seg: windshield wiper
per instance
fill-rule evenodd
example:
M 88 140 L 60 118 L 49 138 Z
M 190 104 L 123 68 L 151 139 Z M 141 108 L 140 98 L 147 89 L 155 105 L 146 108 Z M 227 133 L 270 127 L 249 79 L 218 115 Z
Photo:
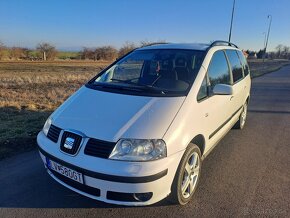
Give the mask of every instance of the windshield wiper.
M 116 81 L 128 84 L 138 85 L 137 84 L 132 82 L 130 81 L 134 79 L 127 80 L 124 80 L 113 78 L 109 79 L 112 81 Z
M 167 90 L 161 89 L 157 87 L 150 85 L 146 85 L 138 84 L 127 81 L 126 84 L 130 84 L 130 86 L 118 85 L 116 84 L 118 83 L 94 83 L 93 85 L 104 88 L 110 89 L 125 90 L 141 92 L 144 91 L 150 92 L 159 93 L 163 95 L 164 95 L 171 90 Z
M 140 89 L 148 91 L 152 91 L 157 92 L 163 94 L 165 94 L 166 91 L 164 91 L 158 88 L 153 86 L 153 84 L 151 85 L 147 85 L 137 84 L 130 81 L 134 79 L 124 80 L 112 78 L 111 80 L 114 81 L 119 81 L 123 83 L 133 85 L 135 89 Z
M 149 91 L 151 91 L 152 93 L 152 91 L 156 93 L 156 92 L 158 93 L 162 93 L 160 94 L 165 95 L 168 91 L 169 93 L 169 90 L 165 90 L 151 85 L 140 85 L 140 88 L 141 86 L 144 90 Z
M 140 92 L 144 90 L 139 88 L 141 87 L 137 86 L 125 86 L 115 85 L 107 83 L 95 83 L 92 85 L 107 89 L 111 89 L 124 90 L 136 91 Z

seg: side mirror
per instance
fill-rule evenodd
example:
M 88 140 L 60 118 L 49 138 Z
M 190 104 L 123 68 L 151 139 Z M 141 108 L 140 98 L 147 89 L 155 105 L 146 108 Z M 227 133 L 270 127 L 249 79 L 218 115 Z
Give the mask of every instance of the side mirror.
M 233 89 L 231 85 L 222 84 L 219 84 L 215 85 L 213 90 L 213 94 L 218 95 L 232 95 L 233 93 Z

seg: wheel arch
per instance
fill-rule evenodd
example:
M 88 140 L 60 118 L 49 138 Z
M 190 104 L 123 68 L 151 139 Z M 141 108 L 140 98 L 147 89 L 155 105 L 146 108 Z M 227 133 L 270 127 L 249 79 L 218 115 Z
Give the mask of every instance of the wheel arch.
M 191 143 L 196 144 L 199 148 L 201 152 L 201 156 L 202 155 L 204 154 L 205 146 L 205 139 L 203 135 L 201 134 L 197 135 L 191 140 Z

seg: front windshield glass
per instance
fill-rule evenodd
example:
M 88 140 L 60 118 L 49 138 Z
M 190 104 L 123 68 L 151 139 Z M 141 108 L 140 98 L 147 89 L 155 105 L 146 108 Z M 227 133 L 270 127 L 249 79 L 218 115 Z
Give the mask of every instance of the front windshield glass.
M 138 92 L 147 95 L 154 93 L 154 95 L 186 95 L 198 72 L 203 60 L 204 55 L 204 51 L 172 49 L 153 49 L 151 50 L 136 50 L 117 62 L 107 70 L 103 72 L 93 81 L 93 85 L 103 88 L 109 87 L 110 91 L 127 92 Z

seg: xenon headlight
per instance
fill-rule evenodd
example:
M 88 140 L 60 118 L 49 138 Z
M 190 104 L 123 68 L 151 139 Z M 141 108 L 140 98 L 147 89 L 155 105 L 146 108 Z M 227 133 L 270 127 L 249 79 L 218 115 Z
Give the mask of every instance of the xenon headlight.
M 160 139 L 146 140 L 148 139 L 120 139 L 117 143 L 111 154 L 109 158 L 112 159 L 118 160 L 137 161 L 146 161 L 155 160 L 163 158 L 167 156 L 167 152 L 166 145 L 164 141 Z
M 52 123 L 52 119 L 49 117 L 46 121 L 43 127 L 43 131 L 46 136 L 47 136 L 49 129 Z

